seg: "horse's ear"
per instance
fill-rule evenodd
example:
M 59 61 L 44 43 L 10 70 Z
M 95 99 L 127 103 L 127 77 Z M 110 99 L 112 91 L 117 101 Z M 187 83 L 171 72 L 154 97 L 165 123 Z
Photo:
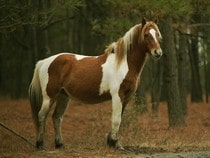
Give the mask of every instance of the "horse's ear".
M 157 25 L 159 21 L 158 18 L 155 18 L 155 19 L 154 21 Z
M 142 25 L 143 27 L 146 23 L 146 19 L 145 16 L 142 20 Z

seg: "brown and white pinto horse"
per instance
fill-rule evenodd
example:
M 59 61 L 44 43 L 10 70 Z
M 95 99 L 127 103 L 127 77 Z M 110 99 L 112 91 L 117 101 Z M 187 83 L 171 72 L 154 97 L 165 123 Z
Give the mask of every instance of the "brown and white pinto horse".
M 63 146 L 63 139 L 61 133 L 61 125 L 64 113 L 67 107 L 69 99 L 75 99 L 85 103 L 99 103 L 106 100 L 112 100 L 112 107 L 111 130 L 110 134 L 108 135 L 107 142 L 110 147 L 124 149 L 118 139 L 118 133 L 121 121 L 121 117 L 125 107 L 131 96 L 136 91 L 140 76 L 146 60 L 149 53 L 156 58 L 161 57 L 162 53 L 159 43 L 161 36 L 160 32 L 156 24 L 152 21 L 148 22 L 143 18 L 142 24 L 138 24 L 133 27 L 121 38 L 109 45 L 102 55 L 96 56 L 85 56 L 68 53 L 63 53 L 55 55 L 39 61 L 36 65 L 32 81 L 30 85 L 29 92 L 31 106 L 33 117 L 37 131 L 37 148 L 39 149 L 43 148 L 44 142 L 44 135 L 46 118 L 52 105 L 56 103 L 53 115 L 53 120 L 55 132 L 55 147 L 59 148 Z

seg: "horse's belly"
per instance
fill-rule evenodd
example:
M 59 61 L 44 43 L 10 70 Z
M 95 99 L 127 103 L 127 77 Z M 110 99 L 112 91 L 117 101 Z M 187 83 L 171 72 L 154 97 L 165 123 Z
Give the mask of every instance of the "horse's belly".
M 71 99 L 84 103 L 94 104 L 99 103 L 104 101 L 109 100 L 111 99 L 111 95 L 109 93 L 105 93 L 101 95 L 88 93 L 82 93 L 74 94 L 76 93 L 71 93 L 70 95 Z

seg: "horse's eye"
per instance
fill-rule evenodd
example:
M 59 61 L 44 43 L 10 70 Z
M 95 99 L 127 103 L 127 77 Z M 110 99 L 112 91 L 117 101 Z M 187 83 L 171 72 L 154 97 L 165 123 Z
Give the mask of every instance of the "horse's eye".
M 145 40 L 148 40 L 149 39 L 149 35 L 147 34 L 145 34 L 144 37 Z

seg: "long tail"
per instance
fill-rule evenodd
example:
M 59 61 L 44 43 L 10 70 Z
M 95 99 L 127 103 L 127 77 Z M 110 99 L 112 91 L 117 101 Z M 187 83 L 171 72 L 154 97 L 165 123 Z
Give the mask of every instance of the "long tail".
M 38 74 L 39 68 L 41 63 L 38 62 L 35 68 L 33 78 L 31 83 L 29 87 L 29 97 L 31 108 L 32 115 L 34 122 L 35 127 L 37 132 L 38 132 L 38 114 L 41 108 L 43 98 L 42 96 L 41 85 L 40 87 L 39 72 Z

